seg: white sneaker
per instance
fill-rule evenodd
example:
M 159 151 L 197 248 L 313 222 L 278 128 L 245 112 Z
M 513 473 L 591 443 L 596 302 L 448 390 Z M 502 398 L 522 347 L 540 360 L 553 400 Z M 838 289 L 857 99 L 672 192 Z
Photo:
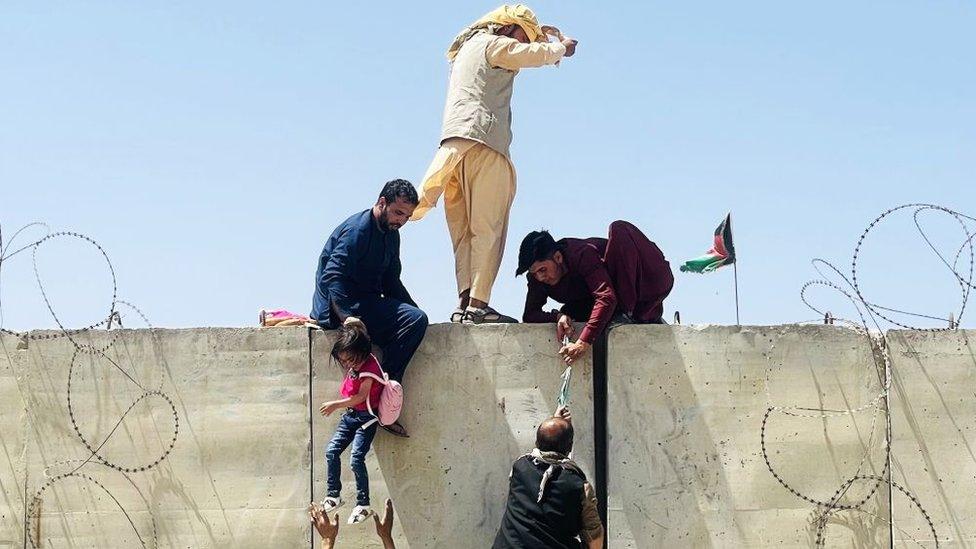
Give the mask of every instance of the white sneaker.
M 368 506 L 363 506 L 357 505 L 353 510 L 348 520 L 348 524 L 352 525 L 362 523 L 372 515 L 372 509 Z
M 339 497 L 327 497 L 322 501 L 321 505 L 325 514 L 329 514 L 334 510 L 342 506 L 345 502 Z

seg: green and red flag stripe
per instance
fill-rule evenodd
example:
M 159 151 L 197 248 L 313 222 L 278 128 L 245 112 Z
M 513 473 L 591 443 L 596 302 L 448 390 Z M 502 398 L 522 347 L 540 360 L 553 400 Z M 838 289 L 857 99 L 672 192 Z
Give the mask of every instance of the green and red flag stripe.
M 679 269 L 683 272 L 706 273 L 711 272 L 721 267 L 735 263 L 736 259 L 731 226 L 731 212 L 726 217 L 714 231 L 713 246 L 705 255 L 685 262 Z

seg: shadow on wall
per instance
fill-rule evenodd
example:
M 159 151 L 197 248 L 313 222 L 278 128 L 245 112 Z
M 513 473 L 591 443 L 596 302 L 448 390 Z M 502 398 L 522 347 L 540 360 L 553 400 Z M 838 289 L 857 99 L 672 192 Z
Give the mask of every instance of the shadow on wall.
M 971 546 L 976 539 L 976 527 L 971 519 L 972 510 L 976 504 L 976 493 L 973 489 L 973 480 L 976 476 L 976 380 L 976 353 L 970 340 L 971 331 L 933 332 L 900 331 L 889 332 L 894 373 L 891 403 L 894 439 L 892 445 L 893 479 L 914 494 L 931 520 L 942 545 Z M 910 544 L 931 539 L 930 527 L 923 513 L 906 497 L 896 491 L 894 510 L 896 542 Z
M 701 466 L 718 460 L 718 455 L 702 417 L 696 394 L 689 381 L 679 345 L 671 330 L 650 345 L 636 337 L 631 328 L 621 327 L 611 331 L 608 355 L 609 514 L 611 547 L 710 546 L 711 541 L 701 502 L 713 502 L 717 507 L 727 498 L 728 487 L 719 469 Z
M 860 408 L 880 393 L 870 348 L 856 332 L 829 326 L 737 327 L 636 326 L 617 328 L 611 335 L 609 367 L 611 547 L 812 545 L 816 507 L 785 489 L 767 469 L 760 447 L 760 431 L 768 405 L 781 406 L 767 422 L 766 445 L 770 462 L 783 481 L 810 498 L 825 500 L 854 473 L 882 474 L 884 406 L 837 417 L 803 417 L 785 411 Z M 106 358 L 87 355 L 75 361 L 72 404 L 79 429 L 106 459 L 129 467 L 153 461 L 168 444 L 173 425 L 168 408 L 150 400 L 114 426 L 139 391 L 107 359 L 122 365 L 131 377 L 155 386 L 160 374 L 180 416 L 177 445 L 158 468 L 127 477 L 91 461 L 84 470 L 120 501 L 116 504 L 94 483 L 72 478 L 45 492 L 42 507 L 43 538 L 53 546 L 133 546 L 156 526 L 160 547 L 305 547 L 311 534 L 306 514 L 312 463 L 315 495 L 324 495 L 324 448 L 336 420 L 313 416 L 314 462 L 309 460 L 309 407 L 336 396 L 341 371 L 326 360 L 331 333 L 315 333 L 311 366 L 308 331 L 299 327 L 266 329 L 157 330 L 158 342 L 147 332 L 117 331 L 118 342 Z M 512 461 L 533 446 L 535 425 L 554 410 L 561 370 L 551 326 L 460 326 L 434 325 L 407 373 L 405 423 L 414 436 L 406 440 L 379 433 L 369 459 L 374 501 L 392 494 L 398 506 L 398 548 L 488 546 L 501 519 Z M 976 526 L 966 520 L 976 506 L 976 397 L 976 357 L 968 331 L 945 333 L 889 332 L 894 378 L 891 396 L 894 480 L 912 492 L 932 519 L 944 545 L 968 545 L 976 538 Z M 0 395 L 7 410 L 21 410 L 19 419 L 0 422 L 0 547 L 11 536 L 22 547 L 24 507 L 55 463 L 91 457 L 73 429 L 67 409 L 67 380 L 75 348 L 67 341 L 32 342 L 22 351 L 16 338 L 0 336 Z M 835 513 L 827 527 L 827 546 L 888 544 L 888 494 L 881 490 L 861 510 Z M 573 368 L 572 404 L 577 432 L 576 457 L 588 474 L 593 472 L 592 364 L 587 361 Z M 932 543 L 926 520 L 906 496 L 892 494 L 895 544 Z M 342 548 L 379 547 L 370 524 L 341 529 Z M 856 501 L 871 489 L 868 483 L 853 485 L 842 501 Z M 353 490 L 345 455 L 346 490 Z
M 200 509 L 216 507 L 220 531 L 232 534 L 235 530 L 231 523 L 217 488 L 212 470 L 212 459 L 198 433 L 194 413 L 190 413 L 194 403 L 188 404 L 181 389 L 182 380 L 174 375 L 158 337 L 153 333 L 150 341 L 152 359 L 160 365 L 180 416 L 182 436 L 174 459 L 187 455 L 198 456 L 198 473 L 193 475 L 190 485 L 196 489 L 188 489 L 187 480 L 174 469 L 171 460 L 164 461 L 153 477 L 150 499 L 156 509 L 167 510 L 160 519 L 167 522 L 160 532 L 163 547 L 176 547 L 183 541 L 191 542 L 197 547 L 210 547 L 218 545 L 219 538 L 214 526 Z M 131 359 L 133 352 L 145 351 L 145 346 L 133 349 L 127 344 L 124 348 Z M 216 501 L 216 505 L 201 505 L 200 499 Z M 182 524 L 180 528 L 174 528 L 173 524 Z
M 20 338 L 0 333 L 0 402 L 3 409 L 3 419 L 0 423 L 0 492 L 0 546 L 21 547 L 24 541 L 23 519 L 26 508 L 26 415 L 28 390 L 26 384 L 26 351 L 17 348 L 22 344 Z
M 159 374 L 152 360 L 131 361 L 120 349 L 131 332 L 116 331 L 74 334 L 73 341 L 63 338 L 30 340 L 27 350 L 27 458 L 29 506 L 40 510 L 39 516 L 28 516 L 31 537 L 27 546 L 68 541 L 99 546 L 151 543 L 158 538 L 151 505 L 148 499 L 148 471 L 172 449 L 176 421 L 170 407 L 157 395 L 145 396 L 146 386 L 160 386 Z
M 46 476 L 70 471 L 89 460 L 79 471 L 87 476 L 57 482 L 43 493 L 41 521 L 44 543 L 70 543 L 102 547 L 134 546 L 193 547 L 300 545 L 308 540 L 310 526 L 304 512 L 308 500 L 307 423 L 308 356 L 306 331 L 302 329 L 269 331 L 255 338 L 255 330 L 206 329 L 194 330 L 119 331 L 85 336 L 119 338 L 104 356 L 92 354 L 75 355 L 73 346 L 64 339 L 30 343 L 29 464 L 31 493 L 39 489 Z M 176 407 L 179 427 L 163 397 L 147 398 L 129 408 L 142 392 L 161 388 Z M 73 414 L 80 432 L 99 455 L 93 458 L 70 423 Z M 68 413 L 68 381 L 70 373 L 72 414 Z M 278 437 L 268 437 L 268 425 L 274 425 Z
M 391 494 L 400 507 L 417 510 L 417 520 L 407 519 L 403 526 L 411 547 L 455 547 L 463 539 L 484 541 L 487 547 L 500 524 L 508 484 L 506 479 L 514 457 L 525 451 L 516 439 L 518 424 L 510 424 L 505 411 L 516 407 L 532 418 L 544 413 L 536 407 L 531 394 L 498 396 L 500 373 L 493 363 L 498 359 L 491 354 L 481 355 L 469 330 L 435 330 L 415 358 L 405 380 L 410 401 L 403 421 L 412 428 L 413 438 L 403 441 L 387 440 L 377 455 L 386 477 Z M 519 354 L 516 345 L 510 345 L 511 357 Z M 446 364 L 441 360 L 448 351 L 452 359 Z M 525 371 L 524 382 L 531 378 L 531 372 Z M 505 410 L 500 406 L 504 397 Z
M 411 439 L 399 439 L 382 432 L 375 437 L 373 462 L 369 457 L 372 502 L 376 505 L 387 492 L 397 505 L 397 547 L 488 547 L 502 519 L 512 461 L 533 447 L 536 425 L 554 412 L 563 366 L 559 359 L 551 325 L 526 327 L 437 325 L 431 328 L 405 375 L 405 407 L 402 421 L 410 431 Z M 324 496 L 324 449 L 337 421 L 331 417 L 323 421 L 317 414 L 318 401 L 334 398 L 342 372 L 327 360 L 333 337 L 327 333 L 313 337 L 315 417 L 315 469 L 316 497 Z M 585 470 L 593 470 L 591 362 L 586 361 L 574 367 L 573 406 L 577 445 L 575 455 Z M 345 547 L 377 547 L 370 527 L 349 540 L 352 529 L 339 533 Z M 344 494 L 353 495 L 347 454 L 343 456 Z
M 830 333 L 793 327 L 774 329 L 724 327 L 620 327 L 610 335 L 610 519 L 611 547 L 723 546 L 810 546 L 815 532 L 810 513 L 817 508 L 783 489 L 766 467 L 760 448 L 760 428 L 770 399 L 780 405 L 854 406 L 874 398 L 880 387 L 874 368 L 851 367 L 872 365 L 870 347 L 859 343 L 852 333 L 834 330 Z M 813 420 L 779 414 L 767 426 L 767 444 L 774 468 L 799 492 L 827 500 L 844 481 L 858 472 L 879 474 L 884 461 L 879 428 L 870 439 L 871 413 L 861 416 Z M 856 539 L 869 545 L 887 540 L 887 526 L 875 516 L 869 520 L 840 514 L 832 516 L 827 539 Z M 887 500 L 886 496 L 871 500 L 871 513 L 887 512 L 873 506 Z M 812 346 L 802 345 L 806 339 L 820 340 Z

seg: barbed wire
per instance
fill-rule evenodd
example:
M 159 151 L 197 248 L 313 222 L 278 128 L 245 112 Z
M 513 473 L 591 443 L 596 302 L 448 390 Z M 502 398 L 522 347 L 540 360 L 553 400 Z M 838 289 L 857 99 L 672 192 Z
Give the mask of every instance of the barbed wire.
M 801 302 L 822 317 L 830 314 L 811 303 L 807 292 L 816 285 L 837 292 L 850 302 L 857 314 L 857 319 L 833 318 L 836 322 L 854 331 L 866 339 L 879 380 L 876 396 L 860 406 L 838 410 L 822 408 L 781 405 L 770 405 L 763 417 L 760 430 L 760 443 L 763 459 L 771 475 L 791 494 L 815 507 L 815 546 L 826 544 L 826 530 L 832 515 L 847 511 L 871 514 L 862 507 L 878 495 L 885 484 L 909 499 L 927 523 L 936 547 L 940 541 L 930 514 L 914 494 L 891 478 L 891 420 L 888 402 L 891 385 L 891 359 L 882 321 L 904 329 L 924 331 L 943 331 L 957 328 L 965 313 L 973 283 L 976 232 L 968 226 L 975 218 L 938 205 L 915 203 L 890 208 L 874 219 L 858 238 L 852 257 L 849 277 L 828 261 L 818 258 L 812 259 L 812 265 L 822 278 L 805 283 L 800 290 Z M 179 416 L 173 400 L 162 390 L 163 376 L 159 375 L 159 387 L 147 388 L 106 353 L 118 342 L 124 323 L 118 306 L 124 306 L 145 322 L 155 343 L 157 334 L 146 316 L 135 306 L 119 299 L 115 270 L 105 250 L 92 238 L 76 232 L 52 232 L 44 223 L 32 223 L 21 228 L 5 243 L 0 229 L 0 285 L 3 264 L 19 254 L 31 250 L 34 275 L 41 296 L 58 329 L 51 333 L 18 332 L 3 327 L 3 308 L 0 302 L 0 331 L 28 342 L 66 338 L 74 348 L 68 368 L 67 391 L 68 419 L 75 435 L 88 452 L 87 458 L 58 461 L 45 467 L 46 480 L 30 500 L 25 528 L 32 549 L 40 545 L 28 526 L 31 521 L 40 520 L 40 504 L 43 494 L 53 486 L 68 479 L 77 479 L 91 484 L 105 492 L 121 510 L 143 547 L 158 547 L 157 525 L 150 505 L 130 475 L 145 472 L 158 466 L 173 452 L 179 433 Z M 913 209 L 914 224 L 922 238 L 953 276 L 960 289 L 959 309 L 950 318 L 899 309 L 868 300 L 858 276 L 859 261 L 870 233 L 883 221 L 898 212 Z M 838 487 L 829 500 L 822 500 L 799 491 L 772 464 L 767 445 L 767 426 L 775 414 L 811 419 L 822 419 L 859 414 L 873 409 L 866 449 L 852 475 Z M 55 239 L 75 240 L 94 247 L 105 262 L 111 277 L 112 294 L 108 310 L 103 319 L 81 328 L 72 328 L 65 325 L 52 304 L 37 264 L 37 250 Z M 82 353 L 107 362 L 140 391 L 106 436 L 96 443 L 85 437 L 77 421 L 72 389 L 76 361 Z M 160 454 L 147 463 L 124 467 L 100 453 L 135 407 L 148 399 L 162 400 L 171 410 L 173 421 L 173 434 Z M 93 466 L 107 468 L 121 475 L 133 486 L 144 502 L 152 522 L 151 546 L 147 544 L 128 511 L 103 484 L 82 469 Z M 940 253 L 922 226 L 919 215 L 927 210 L 948 215 L 958 223 L 965 238 L 950 260 Z M 878 418 L 883 418 L 883 461 L 880 474 L 865 474 L 865 469 L 872 466 L 871 449 L 878 434 Z M 32 227 L 44 227 L 45 236 L 14 248 L 15 239 Z M 892 317 L 896 315 L 946 322 L 948 327 L 920 327 Z M 859 482 L 868 482 L 867 494 L 849 503 L 841 503 L 852 487 Z M 100 346 L 82 341 L 81 337 L 97 330 L 109 332 L 109 340 Z M 771 365 L 766 376 L 767 399 L 772 402 L 769 392 Z M 51 470 L 70 466 L 69 472 L 54 474 Z M 960 262 L 968 259 L 968 267 L 960 268 Z M 766 358 L 773 357 L 772 346 Z
M 158 385 L 149 388 L 108 354 L 120 339 L 125 316 L 118 308 L 123 307 L 146 325 L 155 349 L 161 348 L 156 330 L 145 314 L 134 305 L 118 298 L 118 287 L 115 270 L 105 249 L 93 239 L 81 233 L 62 231 L 53 233 L 45 223 L 32 223 L 18 229 L 6 243 L 0 226 L 0 291 L 2 287 L 3 265 L 17 255 L 30 250 L 37 288 L 49 313 L 57 326 L 57 330 L 47 333 L 19 332 L 3 327 L 3 307 L 0 301 L 0 333 L 16 337 L 25 343 L 66 338 L 75 349 L 67 366 L 67 381 L 66 398 L 68 418 L 73 432 L 89 454 L 85 459 L 64 459 L 45 465 L 43 470 L 46 479 L 29 500 L 24 525 L 26 540 L 33 549 L 40 547 L 39 529 L 30 529 L 31 524 L 40 524 L 42 499 L 46 491 L 58 484 L 71 479 L 83 482 L 102 491 L 118 506 L 143 548 L 158 548 L 157 524 L 151 504 L 141 491 L 131 475 L 146 472 L 159 466 L 172 452 L 179 436 L 179 415 L 172 398 L 163 391 L 164 381 L 162 362 L 149 371 L 158 373 Z M 38 265 L 37 252 L 43 245 L 58 239 L 78 242 L 95 248 L 108 269 L 112 290 L 108 310 L 101 319 L 82 328 L 67 327 L 53 306 Z M 138 393 L 101 441 L 90 441 L 83 433 L 78 421 L 77 399 L 73 398 L 73 386 L 78 358 L 83 355 L 92 356 L 95 361 L 107 363 L 129 383 L 138 389 Z M 172 414 L 173 427 L 172 436 L 164 443 L 160 453 L 147 462 L 133 465 L 123 465 L 102 454 L 104 448 L 138 405 L 149 400 L 161 400 Z M 103 483 L 84 470 L 90 467 L 104 468 L 122 476 L 133 488 L 145 505 L 151 521 L 151 536 L 143 536 L 129 511 Z M 13 243 L 26 231 L 35 227 L 43 227 L 47 234 L 17 247 Z M 97 331 L 108 333 L 107 341 L 99 345 L 83 341 L 82 337 L 93 334 Z M 63 468 L 66 472 L 53 472 Z
M 963 317 L 971 291 L 976 288 L 973 283 L 976 232 L 969 224 L 976 222 L 976 218 L 936 204 L 912 203 L 889 208 L 872 220 L 860 235 L 854 248 L 849 276 L 824 259 L 816 258 L 810 263 L 822 278 L 805 283 L 800 290 L 801 301 L 809 308 L 831 323 L 837 323 L 854 331 L 865 339 L 871 350 L 872 364 L 879 378 L 876 395 L 863 405 L 838 410 L 812 407 L 770 405 L 763 417 L 760 429 L 760 443 L 763 459 L 770 473 L 778 483 L 793 495 L 814 506 L 815 546 L 826 545 L 826 529 L 832 515 L 846 511 L 873 514 L 862 507 L 879 494 L 881 485 L 887 485 L 889 493 L 896 491 L 908 498 L 927 525 L 936 548 L 940 542 L 932 517 L 915 495 L 892 479 L 891 460 L 891 417 L 888 403 L 892 380 L 892 363 L 883 323 L 903 329 L 932 332 L 957 329 Z M 862 253 L 870 235 L 883 221 L 901 211 L 911 211 L 915 227 L 922 239 L 952 275 L 960 289 L 958 310 L 950 318 L 882 305 L 869 299 L 858 276 Z M 870 431 L 864 452 L 852 475 L 840 485 L 829 500 L 824 501 L 800 492 L 773 466 L 767 446 L 767 427 L 772 416 L 779 414 L 803 418 L 824 419 L 841 416 L 852 416 L 874 409 Z M 919 216 L 924 212 L 941 213 L 956 221 L 965 238 L 950 260 L 941 253 L 923 227 Z M 856 312 L 857 320 L 837 317 L 813 304 L 808 294 L 809 289 L 820 286 L 838 293 L 848 301 Z M 883 417 L 883 462 L 880 474 L 867 474 L 862 471 L 869 467 L 876 468 L 870 459 L 879 417 Z M 869 488 L 864 496 L 851 503 L 841 503 L 853 485 L 860 482 L 869 482 Z M 931 320 L 947 323 L 942 327 L 924 327 L 911 324 L 902 317 Z M 922 547 L 922 542 L 909 535 L 888 520 L 881 519 Z M 769 387 L 772 368 L 770 363 L 766 377 L 767 400 L 772 403 Z M 775 344 L 767 354 L 767 360 L 772 361 Z M 959 263 L 968 259 L 968 267 Z

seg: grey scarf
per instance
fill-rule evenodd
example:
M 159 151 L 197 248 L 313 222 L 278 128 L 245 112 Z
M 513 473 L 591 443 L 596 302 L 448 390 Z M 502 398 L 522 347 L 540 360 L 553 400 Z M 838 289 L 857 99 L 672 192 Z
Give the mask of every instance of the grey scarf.
M 537 503 L 541 503 L 544 496 L 545 489 L 552 475 L 557 468 L 567 469 L 578 473 L 582 476 L 585 476 L 580 468 L 572 459 L 561 453 L 549 451 L 542 451 L 537 448 L 535 448 L 524 456 L 531 458 L 533 463 L 537 465 L 541 463 L 549 465 L 544 473 L 539 488 L 537 499 Z

